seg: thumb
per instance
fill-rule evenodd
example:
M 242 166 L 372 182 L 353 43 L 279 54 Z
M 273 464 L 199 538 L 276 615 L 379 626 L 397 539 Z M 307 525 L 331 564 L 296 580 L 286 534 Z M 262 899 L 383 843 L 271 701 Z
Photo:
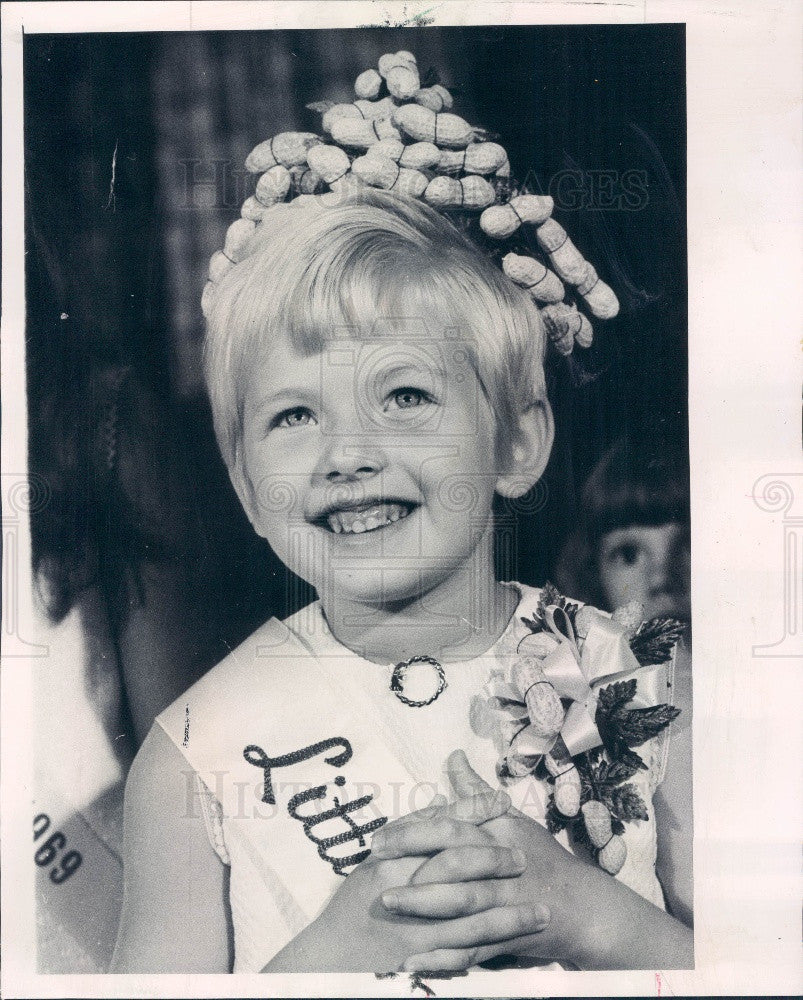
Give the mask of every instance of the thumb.
M 458 796 L 464 797 L 487 794 L 492 794 L 495 790 L 475 772 L 469 763 L 464 751 L 456 750 L 447 757 L 446 768 L 451 784 Z

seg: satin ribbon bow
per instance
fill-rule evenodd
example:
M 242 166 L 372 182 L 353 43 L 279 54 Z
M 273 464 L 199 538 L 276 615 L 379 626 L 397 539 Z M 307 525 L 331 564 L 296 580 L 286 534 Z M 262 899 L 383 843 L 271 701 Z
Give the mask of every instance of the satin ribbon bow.
M 507 718 L 502 726 L 510 732 L 518 722 L 518 731 L 511 737 L 508 755 L 516 758 L 540 756 L 551 751 L 560 737 L 572 757 L 603 744 L 595 721 L 598 688 L 603 684 L 629 679 L 641 667 L 632 652 L 624 628 L 611 619 L 600 616 L 591 626 L 585 639 L 579 641 L 570 620 L 563 609 L 549 605 L 544 616 L 548 633 L 558 644 L 540 662 L 541 669 L 562 700 L 569 702 L 559 733 L 548 739 L 534 731 L 523 703 L 525 694 L 511 684 L 500 682 L 493 686 L 492 695 Z

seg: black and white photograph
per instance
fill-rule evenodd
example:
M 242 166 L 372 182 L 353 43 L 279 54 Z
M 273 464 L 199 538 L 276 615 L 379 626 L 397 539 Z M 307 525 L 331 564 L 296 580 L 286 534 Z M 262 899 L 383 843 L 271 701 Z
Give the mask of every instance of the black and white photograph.
M 21 892 L 32 912 L 28 976 L 106 997 L 173 975 L 167 995 L 198 995 L 209 974 L 223 995 L 309 995 L 530 996 L 604 990 L 682 994 L 706 970 L 711 939 L 695 934 L 696 899 L 711 920 L 707 798 L 722 705 L 712 699 L 713 590 L 697 575 L 711 565 L 709 470 L 718 462 L 695 437 L 696 392 L 709 364 L 690 361 L 690 159 L 689 25 L 676 16 L 650 23 L 488 18 L 444 24 L 425 4 L 338 4 L 340 22 L 315 21 L 311 5 L 260 5 L 252 24 L 200 26 L 179 22 L 21 32 L 21 286 L 19 401 L 26 464 L 4 470 L 4 594 L 26 580 L 23 600 L 4 596 L 5 713 L 10 712 L 8 674 L 28 686 L 24 788 L 29 858 Z M 783 672 L 799 650 L 797 563 L 778 546 L 777 593 L 786 599 L 785 638 L 765 655 Z M 752 512 L 783 509 L 771 462 L 744 483 Z M 266 993 L 235 992 L 247 975 L 268 974 Z

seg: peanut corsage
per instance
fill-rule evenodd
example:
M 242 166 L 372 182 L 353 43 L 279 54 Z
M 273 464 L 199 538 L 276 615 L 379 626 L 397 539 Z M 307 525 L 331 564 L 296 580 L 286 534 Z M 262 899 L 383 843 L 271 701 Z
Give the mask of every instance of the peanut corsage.
M 648 766 L 636 750 L 665 729 L 680 712 L 669 704 L 655 704 L 654 672 L 644 669 L 668 662 L 685 626 L 673 618 L 656 618 L 644 623 L 642 606 L 634 602 L 619 609 L 610 617 L 591 607 L 570 603 L 549 583 L 543 588 L 534 617 L 521 619 L 530 631 L 521 641 L 509 676 L 494 674 L 486 688 L 485 714 L 494 718 L 502 751 L 497 767 L 499 779 L 508 784 L 531 775 L 551 784 L 546 820 L 551 833 L 568 828 L 573 839 L 588 846 L 603 869 L 617 875 L 626 860 L 626 846 L 622 836 L 626 824 L 648 819 L 647 807 L 637 787 L 629 779 Z

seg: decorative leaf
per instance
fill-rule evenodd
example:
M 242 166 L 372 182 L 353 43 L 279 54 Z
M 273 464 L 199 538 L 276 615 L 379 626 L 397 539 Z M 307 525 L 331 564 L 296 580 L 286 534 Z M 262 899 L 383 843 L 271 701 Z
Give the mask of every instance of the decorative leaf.
M 556 587 L 550 581 L 546 581 L 540 593 L 537 612 L 542 618 L 547 607 L 551 605 L 560 605 L 562 597 Z
M 596 723 L 606 751 L 612 760 L 630 769 L 630 773 L 622 775 L 619 780 L 624 780 L 637 770 L 646 769 L 646 766 L 640 756 L 630 749 L 630 745 L 621 733 L 619 725 L 622 718 L 628 714 L 625 709 L 617 709 L 609 714 L 598 704 L 598 710 L 595 717 Z
M 620 681 L 600 689 L 598 693 L 598 701 L 597 714 L 609 715 L 618 708 L 624 706 L 634 698 L 637 686 L 635 678 L 628 681 Z
M 631 758 L 619 759 L 608 763 L 604 781 L 607 786 L 617 785 L 622 782 L 633 776 L 638 770 L 645 769 L 645 766 L 639 755 L 633 753 Z
M 618 819 L 623 821 L 648 820 L 649 815 L 645 804 L 634 784 L 626 783 L 618 786 L 611 790 L 609 808 Z
M 667 704 L 661 704 L 650 708 L 616 711 L 609 721 L 612 727 L 616 727 L 618 738 L 629 747 L 638 747 L 661 732 L 680 714 L 680 710 Z
M 589 852 L 596 853 L 596 850 L 589 838 L 586 827 L 581 815 L 572 820 L 570 827 L 571 836 L 573 841 L 576 845 L 581 845 L 586 848 Z
M 321 101 L 312 102 L 306 105 L 306 108 L 317 113 L 324 114 L 334 106 L 336 102 L 329 100 L 323 100 Z
M 533 619 L 537 624 L 537 629 L 532 629 L 532 625 L 526 624 L 534 631 L 546 630 L 546 609 L 550 606 L 555 606 L 563 610 L 574 628 L 575 618 L 580 605 L 571 602 L 561 595 L 555 586 L 551 582 L 546 581 L 540 593 L 536 612 Z
M 625 828 L 623 822 L 614 816 L 612 816 L 611 823 L 612 833 L 620 836 L 624 834 Z
M 568 825 L 569 820 L 560 813 L 554 803 L 554 796 L 551 794 L 548 801 L 545 818 L 547 827 L 550 833 L 554 835 L 562 831 Z
M 665 663 L 671 656 L 673 648 L 681 637 L 685 629 L 684 623 L 671 617 L 657 617 L 641 624 L 630 642 L 631 650 L 641 666 Z
M 539 623 L 535 618 L 528 618 L 522 615 L 519 620 L 533 633 L 537 633 L 543 630 L 544 626 L 543 623 Z
M 618 748 L 617 755 L 617 763 L 629 770 L 628 777 L 640 770 L 648 770 L 648 768 L 639 754 L 628 748 L 624 743 Z

